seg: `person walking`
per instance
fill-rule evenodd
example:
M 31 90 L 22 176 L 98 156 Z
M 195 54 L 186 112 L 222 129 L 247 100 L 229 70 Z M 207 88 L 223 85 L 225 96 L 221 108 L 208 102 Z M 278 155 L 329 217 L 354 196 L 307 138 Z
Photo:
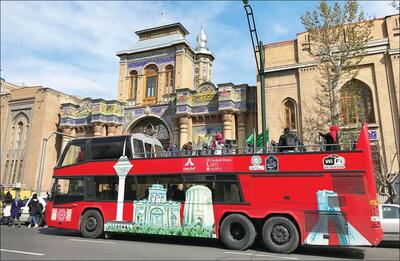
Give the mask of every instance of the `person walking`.
M 11 220 L 9 226 L 15 226 L 16 221 L 18 221 L 18 227 L 21 227 L 20 223 L 21 209 L 23 206 L 23 202 L 19 196 L 16 196 L 16 197 L 12 204 L 11 209 Z
M 338 136 L 339 128 L 337 125 L 331 125 L 330 130 L 328 133 L 324 134 L 321 132 L 319 132 L 319 135 L 325 139 L 326 149 L 326 151 L 333 151 L 340 150 L 339 140 Z
M 30 202 L 29 203 L 29 213 L 31 218 L 31 222 L 29 226 L 28 227 L 34 226 L 34 228 L 36 228 L 40 225 L 37 224 L 36 216 L 41 215 L 42 215 L 43 206 L 42 205 L 39 201 L 39 200 L 36 193 L 34 193 Z

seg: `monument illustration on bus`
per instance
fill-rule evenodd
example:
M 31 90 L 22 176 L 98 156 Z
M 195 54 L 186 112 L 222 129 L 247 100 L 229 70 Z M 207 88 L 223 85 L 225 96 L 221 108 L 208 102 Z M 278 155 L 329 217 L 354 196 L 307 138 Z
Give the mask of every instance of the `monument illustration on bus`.
M 185 195 L 186 200 L 182 203 L 177 201 L 167 200 L 167 190 L 162 184 L 152 184 L 148 189 L 148 195 L 145 199 L 133 201 L 133 215 L 134 219 L 132 223 L 123 221 L 111 221 L 106 223 L 103 231 L 110 232 L 139 233 L 148 234 L 157 234 L 183 236 L 206 237 L 216 237 L 214 226 L 214 216 L 212 202 L 212 195 L 211 191 L 208 187 L 201 185 L 194 185 L 187 189 Z M 181 210 L 182 206 L 184 210 L 183 215 L 183 222 L 181 222 Z

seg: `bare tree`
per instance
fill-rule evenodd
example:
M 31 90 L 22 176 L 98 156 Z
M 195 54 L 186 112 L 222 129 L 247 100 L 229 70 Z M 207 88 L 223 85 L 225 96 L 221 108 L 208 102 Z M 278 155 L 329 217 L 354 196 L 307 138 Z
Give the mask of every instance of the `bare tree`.
M 397 178 L 400 174 L 400 171 L 393 171 L 393 167 L 397 158 L 398 161 L 399 154 L 397 151 L 393 156 L 393 157 L 390 163 L 390 168 L 387 168 L 384 163 L 383 165 L 378 164 L 374 164 L 374 171 L 376 179 L 378 194 L 386 197 L 385 203 L 389 203 L 393 204 L 398 192 L 394 187 L 394 184 Z M 383 162 L 382 156 L 378 153 L 373 153 L 372 157 L 374 162 Z
M 395 9 L 400 10 L 400 4 L 399 0 L 393 0 L 390 5 L 395 8 Z
M 318 63 L 319 76 L 317 81 L 321 88 L 317 92 L 315 99 L 316 104 L 321 108 L 317 110 L 324 112 L 318 117 L 325 117 L 324 121 L 337 124 L 339 119 L 338 98 L 338 85 L 342 79 L 355 77 L 358 73 L 357 67 L 366 53 L 367 44 L 371 37 L 372 21 L 367 19 L 363 11 L 356 0 L 347 0 L 342 4 L 336 1 L 331 6 L 326 0 L 321 0 L 314 10 L 306 12 L 301 18 L 302 23 L 306 29 L 309 35 L 310 45 L 310 53 L 315 58 Z

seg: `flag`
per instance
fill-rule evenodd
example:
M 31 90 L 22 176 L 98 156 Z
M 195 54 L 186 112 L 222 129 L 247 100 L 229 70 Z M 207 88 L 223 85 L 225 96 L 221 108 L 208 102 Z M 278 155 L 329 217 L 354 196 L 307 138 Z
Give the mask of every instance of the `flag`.
M 257 138 L 256 147 L 263 147 L 263 137 L 262 133 L 260 133 Z M 246 140 L 246 144 L 248 144 L 252 146 L 254 145 L 254 133 L 252 133 Z M 269 141 L 269 129 L 266 130 L 266 134 L 267 144 Z

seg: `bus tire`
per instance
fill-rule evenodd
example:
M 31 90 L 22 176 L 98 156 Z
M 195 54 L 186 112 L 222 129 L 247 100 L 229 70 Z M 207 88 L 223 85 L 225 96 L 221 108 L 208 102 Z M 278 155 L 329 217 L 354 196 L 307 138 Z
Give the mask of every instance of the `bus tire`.
M 89 210 L 84 213 L 80 225 L 80 230 L 83 237 L 88 238 L 97 238 L 103 234 L 103 230 L 104 226 L 103 219 L 99 211 L 95 210 Z
M 294 251 L 298 247 L 299 243 L 299 233 L 295 225 L 291 220 L 285 217 L 271 217 L 264 223 L 262 231 L 262 235 L 263 241 L 268 250 L 275 253 L 283 253 L 288 254 Z
M 248 218 L 243 215 L 239 214 L 229 214 L 223 221 L 220 228 L 220 236 L 221 240 L 226 247 L 233 250 L 243 250 L 249 248 L 253 243 L 255 239 L 256 235 L 256 231 L 254 226 L 252 222 Z

